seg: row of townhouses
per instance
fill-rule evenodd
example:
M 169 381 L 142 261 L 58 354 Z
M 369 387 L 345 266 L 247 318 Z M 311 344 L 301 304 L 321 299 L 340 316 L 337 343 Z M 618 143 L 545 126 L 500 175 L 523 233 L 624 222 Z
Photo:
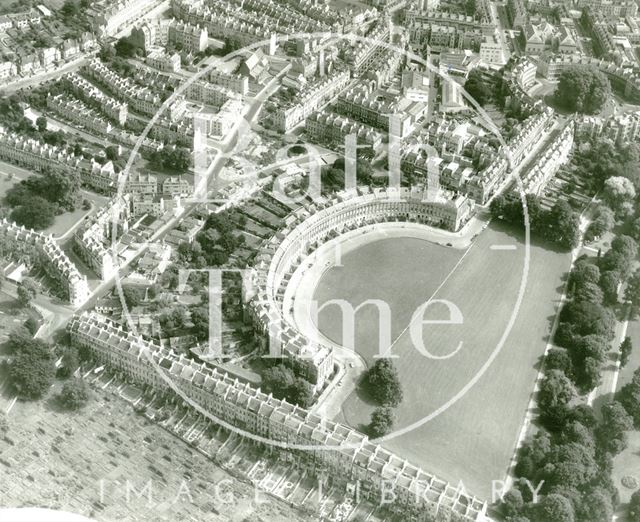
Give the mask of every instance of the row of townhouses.
M 11 28 L 20 29 L 25 29 L 32 25 L 40 23 L 44 14 L 43 11 L 37 8 L 32 8 L 27 11 L 6 14 L 0 16 L 0 32 L 5 32 Z
M 184 0 L 172 0 L 172 12 L 175 17 L 194 25 L 198 25 L 206 28 L 210 37 L 231 40 L 241 47 L 261 41 L 269 40 L 273 33 L 288 34 L 317 32 L 331 30 L 327 26 L 289 8 L 284 5 L 271 2 L 248 1 L 243 4 L 244 9 L 239 9 L 237 4 L 223 0 L 188 2 Z
M 349 71 L 342 71 L 333 74 L 324 78 L 308 87 L 305 91 L 301 92 L 296 100 L 288 104 L 278 107 L 273 117 L 274 124 L 277 129 L 285 133 L 290 131 L 329 101 L 348 85 L 350 79 L 350 75 Z
M 126 233 L 128 229 L 128 222 L 130 215 L 130 203 L 128 194 L 114 199 L 109 206 L 102 208 L 99 212 L 88 219 L 74 232 L 73 243 L 73 250 L 104 282 L 116 274 L 116 268 L 119 263 L 114 263 L 114 256 L 116 255 L 108 242 L 113 238 L 114 224 L 118 234 Z
M 370 126 L 358 122 L 344 116 L 325 111 L 320 111 L 307 118 L 305 124 L 305 129 L 308 135 L 315 141 L 323 143 L 332 143 L 330 142 L 343 143 L 346 135 L 355 135 L 357 139 L 357 143 L 370 146 L 375 150 L 381 146 L 383 137 L 381 133 Z
M 518 166 L 525 157 L 539 142 L 541 136 L 554 124 L 555 120 L 551 108 L 530 117 L 522 123 L 515 137 L 508 142 L 506 150 L 503 145 L 489 166 L 470 179 L 465 188 L 466 194 L 479 204 L 485 204 L 500 188 L 510 172 Z
M 417 122 L 426 114 L 428 107 L 427 103 L 412 100 L 394 95 L 388 95 L 365 85 L 359 85 L 340 93 L 334 108 L 337 112 L 346 115 L 373 127 L 379 128 L 387 132 L 393 132 L 395 136 L 403 138 L 412 133 Z M 391 129 L 390 122 L 395 124 Z
M 4 35 L 0 43 L 2 59 L 0 59 L 0 80 L 4 80 L 18 76 L 27 76 L 44 72 L 52 69 L 64 62 L 71 61 L 80 57 L 85 53 L 97 49 L 97 41 L 94 35 L 88 32 L 84 32 L 76 38 L 55 38 L 55 44 L 50 46 L 26 51 L 20 44 L 13 41 L 10 34 Z M 11 23 L 8 17 L 13 15 L 0 16 L 0 32 L 9 28 Z M 28 25 L 10 30 L 17 33 L 30 26 Z
M 88 298 L 90 293 L 86 277 L 79 272 L 77 268 L 51 236 L 40 233 L 16 224 L 4 218 L 0 222 L 0 242 L 7 253 L 32 266 L 36 265 L 45 270 L 48 275 L 57 282 L 65 298 L 75 307 L 82 305 Z
M 128 115 L 128 107 L 126 103 L 123 103 L 107 95 L 86 79 L 74 72 L 65 75 L 63 79 L 65 86 L 71 90 L 76 96 L 92 106 L 97 108 L 108 117 L 118 123 L 121 127 L 126 123 Z
M 140 86 L 130 79 L 121 76 L 98 59 L 94 59 L 82 70 L 90 79 L 104 86 L 119 99 L 125 101 L 132 110 L 151 117 L 158 113 L 164 101 L 157 93 L 146 87 Z M 182 97 L 177 97 L 172 104 L 163 111 L 162 115 L 172 121 L 179 120 L 184 115 L 186 108 L 186 100 Z
M 410 42 L 417 44 L 427 43 L 435 51 L 440 51 L 448 49 L 470 49 L 478 51 L 486 36 L 493 36 L 497 30 L 494 24 L 485 25 L 473 17 L 438 11 L 429 11 L 409 10 L 406 14 L 406 21 Z
M 91 351 L 97 361 L 133 381 L 173 395 L 170 382 L 204 410 L 230 428 L 280 443 L 311 446 L 309 450 L 286 449 L 281 457 L 326 481 L 330 476 L 333 487 L 341 487 L 373 502 L 380 502 L 386 490 L 393 490 L 396 496 L 389 508 L 406 520 L 448 522 L 479 522 L 487 520 L 485 503 L 414 465 L 369 440 L 366 436 L 347 426 L 323 418 L 307 410 L 277 399 L 210 366 L 200 363 L 127 332 L 100 314 L 86 312 L 73 318 L 68 327 L 72 342 Z
M 437 179 L 428 176 L 426 185 L 415 185 L 410 188 L 393 189 L 361 187 L 342 191 L 329 197 L 315 198 L 313 202 L 294 209 L 284 221 L 284 228 L 262 244 L 251 272 L 243 287 L 243 299 L 245 303 L 245 319 L 253 324 L 263 350 L 289 358 L 296 371 L 312 385 L 315 393 L 321 391 L 334 371 L 334 345 L 301 332 L 285 312 L 289 306 L 285 303 L 287 282 L 301 261 L 318 247 L 342 232 L 382 222 L 402 220 L 423 223 L 453 231 L 459 230 L 473 214 L 474 204 L 463 195 L 442 191 Z M 279 198 L 277 190 L 272 197 Z
M 63 117 L 63 118 L 100 135 L 108 134 L 112 131 L 113 127 L 110 121 L 104 117 L 100 112 L 87 105 L 80 100 L 64 94 L 60 94 L 53 96 L 49 94 L 47 97 L 47 108 Z
M 116 193 L 119 176 L 115 171 L 112 162 L 99 163 L 93 158 L 88 159 L 70 154 L 62 148 L 44 143 L 40 141 L 10 132 L 0 127 L 0 158 L 14 164 L 38 171 L 49 169 L 68 174 L 79 173 L 83 184 L 103 193 Z
M 388 50 L 387 44 L 390 44 L 391 30 L 391 22 L 387 19 L 382 19 L 374 29 L 367 35 L 366 39 L 356 41 L 354 45 L 346 50 L 345 55 L 345 61 L 350 64 L 353 76 L 358 77 L 365 72 L 378 66 L 378 59 L 380 54 Z
M 554 136 L 552 140 L 536 159 L 532 166 L 521 174 L 522 189 L 528 194 L 540 195 L 549 181 L 556 175 L 562 165 L 567 162 L 574 143 L 575 126 L 573 121 L 569 121 L 557 136 Z
M 402 168 L 405 173 L 422 177 L 426 176 L 431 168 L 437 167 L 440 171 L 441 181 L 444 187 L 465 194 L 479 204 L 485 204 L 506 179 L 510 171 L 517 166 L 536 143 L 540 136 L 553 122 L 552 114 L 549 110 L 531 117 L 522 124 L 517 135 L 508 144 L 508 151 L 501 148 L 498 153 L 492 149 L 485 151 L 484 141 L 478 139 L 478 129 L 470 133 L 457 126 L 450 130 L 442 127 L 447 121 L 428 127 L 432 131 L 437 130 L 436 134 L 427 141 L 433 144 L 442 158 L 434 158 L 412 146 L 404 147 L 402 151 Z M 492 158 L 488 166 L 480 171 L 471 168 L 472 162 L 470 158 L 460 155 L 462 148 L 473 145 L 474 155 L 487 156 Z M 506 159 L 511 156 L 511 163 Z
M 95 31 L 101 36 L 114 36 L 119 32 L 127 29 L 146 14 L 155 9 L 162 4 L 162 0 L 119 0 L 115 2 L 107 0 L 101 0 L 90 5 L 87 10 L 93 21 Z
M 576 120 L 576 134 L 581 138 L 595 139 L 596 138 L 605 138 L 610 140 L 620 146 L 629 143 L 640 142 L 640 111 L 616 115 L 606 118 L 595 116 L 589 116 L 583 115 Z
M 601 13 L 609 19 L 615 20 L 622 17 L 629 16 L 635 16 L 638 12 L 638 4 L 633 0 L 577 0 L 577 7 L 583 9 L 587 8 Z

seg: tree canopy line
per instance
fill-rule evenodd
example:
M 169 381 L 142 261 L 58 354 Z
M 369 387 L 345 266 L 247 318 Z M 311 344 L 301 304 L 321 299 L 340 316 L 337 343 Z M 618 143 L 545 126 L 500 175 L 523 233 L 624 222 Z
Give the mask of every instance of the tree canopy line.
M 6 202 L 12 209 L 9 217 L 18 224 L 36 230 L 41 230 L 48 227 L 53 223 L 55 216 L 64 212 L 75 210 L 80 203 L 80 191 L 81 181 L 78 172 L 64 173 L 45 169 L 42 175 L 36 175 L 22 181 L 8 190 L 5 197 Z
M 149 160 L 152 166 L 158 170 L 169 170 L 183 172 L 189 168 L 191 163 L 191 152 L 187 149 L 183 147 L 173 146 L 166 146 L 157 151 L 153 151 L 149 156 Z
M 8 351 L 11 356 L 8 366 L 10 382 L 19 397 L 24 400 L 36 400 L 46 396 L 56 377 L 69 380 L 65 383 L 60 394 L 57 398 L 63 406 L 69 409 L 77 409 L 83 406 L 89 400 L 89 392 L 85 384 L 81 379 L 71 378 L 80 364 L 79 355 L 76 349 L 72 347 L 66 347 L 60 354 L 48 343 L 40 339 L 33 338 L 33 334 L 26 327 L 19 327 L 10 333 L 8 340 Z M 56 370 L 55 361 L 61 354 L 61 366 Z
M 391 431 L 396 420 L 393 408 L 398 406 L 403 401 L 403 392 L 398 373 L 391 359 L 387 358 L 383 358 L 375 361 L 375 363 L 369 368 L 362 381 L 362 386 L 365 391 L 378 405 L 371 415 L 370 423 L 368 427 L 369 435 L 374 438 L 378 438 L 383 436 Z
M 611 86 L 607 76 L 595 67 L 587 66 L 573 66 L 562 71 L 554 94 L 554 99 L 557 105 L 568 111 L 589 114 L 597 114 L 611 97 Z
M 203 228 L 196 236 L 196 241 L 190 244 L 184 242 L 179 245 L 177 250 L 180 262 L 188 264 L 197 268 L 212 267 L 218 267 L 226 264 L 234 251 L 245 243 L 245 237 L 235 231 L 246 224 L 246 217 L 237 211 L 231 210 L 224 213 L 209 215 Z
M 539 198 L 532 194 L 526 194 L 527 215 L 530 229 L 533 234 L 545 240 L 555 243 L 564 248 L 571 249 L 578 245 L 579 238 L 579 216 L 565 200 L 558 200 L 551 209 L 547 210 L 541 206 Z M 493 199 L 490 205 L 490 210 L 492 217 L 502 219 L 524 229 L 525 221 L 524 207 L 520 199 L 499 195 Z
M 640 144 L 632 143 L 625 146 L 617 146 L 609 140 L 587 140 L 578 145 L 572 159 L 572 164 L 575 169 L 575 175 L 587 184 L 590 193 L 601 192 L 603 201 L 614 213 L 617 220 L 625 220 L 636 213 L 635 199 L 640 189 Z
M 576 261 L 574 268 L 569 276 L 568 287 L 570 300 L 561 311 L 554 341 L 559 348 L 552 349 L 547 360 L 547 367 L 563 371 L 582 392 L 588 392 L 599 385 L 603 366 L 613 337 L 616 322 L 615 307 L 618 303 L 618 287 L 630 277 L 633 264 L 638 252 L 637 243 L 630 237 L 622 235 L 614 239 L 609 250 L 595 262 L 584 256 Z
M 294 369 L 289 365 L 286 359 L 281 362 L 265 369 L 262 373 L 262 389 L 267 393 L 272 393 L 275 398 L 284 399 L 291 403 L 304 407 L 310 406 L 313 400 L 313 394 L 311 384 L 301 376 L 297 375 Z
M 606 403 L 601 410 L 602 419 L 598 423 L 592 408 L 577 401 L 580 394 L 587 394 L 600 384 L 602 368 L 614 336 L 619 284 L 629 280 L 638 250 L 637 242 L 629 236 L 619 235 L 612 240 L 610 249 L 602 256 L 592 259 L 583 256 L 577 260 L 568 280 L 568 301 L 561 310 L 554 340 L 556 347 L 550 349 L 544 361 L 544 374 L 538 393 L 539 418 L 543 429 L 523 446 L 515 471 L 518 478 L 513 489 L 504 496 L 500 508 L 507 522 L 541 522 L 549 520 L 589 522 L 604 522 L 610 520 L 619 502 L 619 495 L 611 477 L 612 459 L 627 447 L 627 431 L 640 425 L 640 369 L 635 372 L 633 381 L 622 388 L 613 401 Z M 632 347 L 630 338 L 625 338 L 620 347 L 622 367 L 628 362 Z M 530 484 L 535 488 L 542 483 L 537 502 L 533 502 Z

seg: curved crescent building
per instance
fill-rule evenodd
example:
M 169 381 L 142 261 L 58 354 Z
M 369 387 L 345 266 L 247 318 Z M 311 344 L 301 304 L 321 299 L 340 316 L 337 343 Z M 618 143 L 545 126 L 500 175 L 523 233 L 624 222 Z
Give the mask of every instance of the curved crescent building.
M 473 214 L 473 204 L 464 196 L 458 196 L 451 199 L 432 197 L 424 187 L 415 186 L 410 188 L 390 189 L 364 187 L 338 193 L 329 199 L 322 198 L 295 211 L 287 218 L 285 228 L 263 244 L 250 278 L 245 282 L 244 295 L 247 311 L 257 330 L 263 333 L 263 348 L 269 348 L 271 355 L 289 357 L 298 371 L 319 390 L 333 371 L 333 357 L 331 347 L 308 338 L 284 317 L 282 306 L 287 283 L 301 262 L 323 243 L 345 232 L 376 223 L 399 221 L 421 223 L 453 231 L 458 230 Z

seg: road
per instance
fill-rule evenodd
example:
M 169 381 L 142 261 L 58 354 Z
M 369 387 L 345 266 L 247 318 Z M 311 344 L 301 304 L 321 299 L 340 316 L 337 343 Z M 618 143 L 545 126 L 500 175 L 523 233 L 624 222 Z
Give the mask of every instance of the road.
M 630 310 L 629 305 L 625 302 L 622 321 L 617 321 L 614 332 L 614 338 L 611 342 L 611 349 L 607 353 L 607 359 L 602 370 L 602 380 L 600 384 L 589 393 L 587 403 L 591 406 L 599 399 L 608 400 L 612 400 L 617 388 L 617 384 L 620 370 L 620 345 L 625 338 L 628 326 Z M 596 416 L 600 417 L 600 408 L 595 408 Z M 619 294 L 623 294 L 622 287 Z
M 73 314 L 73 310 L 71 306 L 56 303 L 48 296 L 38 293 L 31 303 L 36 308 L 37 308 L 43 317 L 43 323 L 37 333 L 36 337 L 46 340 L 50 340 L 55 332 L 65 325 Z M 5 280 L 3 285 L 2 292 L 17 300 L 17 285 L 9 280 Z
M 70 125 L 62 121 L 48 113 L 41 113 L 43 112 L 30 107 L 25 110 L 25 117 L 29 118 L 34 124 L 38 117 L 44 115 L 47 119 L 47 130 L 56 131 L 60 130 L 69 134 L 72 135 L 78 136 L 91 143 L 103 148 L 111 144 L 115 144 L 118 142 L 109 142 L 104 138 L 97 137 L 79 128 Z
M 508 29 L 503 25 L 502 20 L 498 12 L 497 2 L 493 1 L 490 1 L 490 9 L 493 20 L 495 23 L 497 28 L 496 35 L 501 46 L 503 50 L 504 56 L 505 61 L 508 61 L 511 55 L 508 42 L 506 40 L 505 35 L 505 31 Z
M 183 213 L 168 220 L 146 243 L 141 246 L 129 260 L 119 266 L 118 273 L 113 277 L 101 283 L 92 293 L 88 301 L 79 307 L 77 311 L 87 310 L 94 306 L 98 298 L 107 294 L 116 283 L 116 279 L 122 279 L 131 272 L 133 263 L 148 251 L 149 245 L 162 239 L 174 228 L 197 210 L 203 202 L 196 200 L 184 200 L 185 209 Z M 233 151 L 238 139 L 238 131 L 244 127 L 236 126 L 232 131 L 228 139 L 224 143 L 209 166 L 205 175 L 202 179 L 206 184 L 207 194 L 211 189 L 215 193 L 231 183 L 222 179 L 222 169 Z M 274 93 L 279 87 L 279 78 L 289 70 L 286 68 L 281 73 L 272 79 L 256 96 L 250 103 L 243 117 L 250 125 L 259 114 L 266 99 Z M 251 197 L 256 191 L 260 190 L 260 186 L 256 185 L 243 191 L 239 191 L 229 198 L 225 205 L 221 206 L 216 210 L 219 212 L 247 197 Z M 203 193 L 195 186 L 195 194 Z
M 5 94 L 9 94 L 18 90 L 31 87 L 60 77 L 68 73 L 76 70 L 85 65 L 95 52 L 92 52 L 53 70 L 45 72 L 28 77 L 16 80 L 6 84 L 0 85 L 0 87 Z

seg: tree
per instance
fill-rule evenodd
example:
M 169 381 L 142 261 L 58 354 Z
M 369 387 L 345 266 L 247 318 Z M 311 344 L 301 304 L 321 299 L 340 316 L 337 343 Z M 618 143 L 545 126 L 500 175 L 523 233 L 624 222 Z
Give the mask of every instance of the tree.
M 199 306 L 191 310 L 190 319 L 194 326 L 194 335 L 201 341 L 205 340 L 209 338 L 209 324 L 208 311 L 205 306 Z
M 583 391 L 589 392 L 601 384 L 601 376 L 602 362 L 592 357 L 586 357 L 578 374 L 578 383 Z
M 469 16 L 475 16 L 476 12 L 476 0 L 465 0 L 465 13 Z
M 587 427 L 576 420 L 572 420 L 563 428 L 560 434 L 560 439 L 563 444 L 574 442 L 591 450 L 594 450 L 595 446 L 595 441 L 590 428 Z
M 640 489 L 632 494 L 630 500 L 627 511 L 627 517 L 629 522 L 640 522 Z
M 33 335 L 23 326 L 18 326 L 9 334 L 8 343 L 8 352 L 12 354 L 16 354 L 22 351 L 23 347 L 28 346 L 33 340 Z
M 17 286 L 17 294 L 18 300 L 23 307 L 28 306 L 31 302 L 37 295 L 37 285 L 32 279 L 28 278 L 24 278 Z
M 636 193 L 633 183 L 628 179 L 622 176 L 612 176 L 605 181 L 603 193 L 603 198 L 611 207 L 615 209 L 619 208 L 622 203 L 635 199 Z
M 0 412 L 0 436 L 4 438 L 7 434 L 9 430 L 9 423 L 7 417 L 7 416 L 4 412 Z
M 632 351 L 632 342 L 630 337 L 627 335 L 620 345 L 620 368 L 624 368 L 628 362 Z
M 72 0 L 66 0 L 61 8 L 61 12 L 65 19 L 70 19 L 75 17 L 79 14 L 80 6 L 78 1 Z
M 633 238 L 637 241 L 640 241 L 640 218 L 637 218 L 633 220 L 633 221 L 630 225 L 630 233 Z
M 600 260 L 601 270 L 606 271 L 612 270 L 618 272 L 622 281 L 627 280 L 632 274 L 631 270 L 638 252 L 638 246 L 636 242 L 631 236 L 621 235 L 615 237 L 611 243 L 611 247 Z
M 611 521 L 613 517 L 613 508 L 610 494 L 601 488 L 595 488 L 582 496 L 582 501 L 578 511 L 578 520 L 585 522 L 598 522 Z
M 592 114 L 597 113 L 611 96 L 611 86 L 607 77 L 595 67 L 574 66 L 566 69 L 560 75 L 554 96 L 557 103 L 562 107 L 573 112 Z
M 122 286 L 122 292 L 126 305 L 130 308 L 134 307 L 139 306 L 144 298 L 145 293 L 145 289 L 140 287 L 134 286 Z
M 131 40 L 129 37 L 122 37 L 116 42 L 115 46 L 116 56 L 123 58 L 131 58 L 135 56 L 137 51 L 137 47 Z
M 633 428 L 633 420 L 619 401 L 612 401 L 604 405 L 601 410 L 602 416 L 602 421 L 598 427 L 596 433 L 598 441 L 600 447 L 614 455 L 618 454 L 626 448 L 627 444 L 627 432 Z
M 585 301 L 600 304 L 604 301 L 604 294 L 601 288 L 597 284 L 593 283 L 585 283 L 575 289 L 573 297 L 577 301 Z
M 111 161 L 115 161 L 119 158 L 118 147 L 111 145 L 110 145 L 105 148 L 105 154 L 107 159 Z
M 590 224 L 585 234 L 585 241 L 591 241 L 612 230 L 615 225 L 615 214 L 611 209 L 605 206 L 601 205 L 596 210 L 594 218 Z
M 41 230 L 46 228 L 52 225 L 57 211 L 57 207 L 45 199 L 39 196 L 32 196 L 28 205 L 24 204 L 13 209 L 10 215 L 10 219 L 20 225 L 30 229 Z
M 566 304 L 562 309 L 560 313 L 560 321 L 571 323 L 575 329 L 575 333 L 585 336 L 590 334 L 601 335 L 609 339 L 612 337 L 614 325 L 616 321 L 612 311 L 599 304 L 581 301 L 573 301 Z
M 608 338 L 598 335 L 591 334 L 586 336 L 576 337 L 573 344 L 569 350 L 574 364 L 578 364 L 585 360 L 588 356 L 600 362 L 604 362 L 609 346 Z
M 556 430 L 561 429 L 566 422 L 568 404 L 576 395 L 575 389 L 568 377 L 558 370 L 551 370 L 546 374 L 541 383 L 538 398 L 538 403 L 540 410 L 540 416 L 542 423 L 551 430 Z
M 37 332 L 38 328 L 38 323 L 36 319 L 32 316 L 29 316 L 25 321 L 24 326 L 32 336 Z
M 585 485 L 591 483 L 597 475 L 599 471 L 598 465 L 595 459 L 594 450 L 577 443 L 573 442 L 554 446 L 547 458 L 547 464 L 543 472 L 543 477 L 547 482 L 546 486 L 550 488 L 554 486 L 566 487 L 579 489 Z
M 39 116 L 36 120 L 36 126 L 37 128 L 41 133 L 47 130 L 47 118 L 43 116 Z
M 375 409 L 371 416 L 371 421 L 369 425 L 369 432 L 373 438 L 380 438 L 389 432 L 392 428 L 395 421 L 395 417 L 392 408 L 388 407 L 381 407 Z
M 516 465 L 515 472 L 517 477 L 521 477 L 531 481 L 537 477 L 551 448 L 551 438 L 545 430 L 541 430 L 536 433 L 531 441 L 525 443 L 522 447 L 520 457 Z
M 491 99 L 492 92 L 486 81 L 482 76 L 481 71 L 474 69 L 469 74 L 464 86 L 464 88 L 467 92 L 479 105 L 483 106 Z
M 611 243 L 611 249 L 615 252 L 620 253 L 627 257 L 631 259 L 635 259 L 638 253 L 638 246 L 636 242 L 632 237 L 625 235 L 619 235 L 614 238 Z
M 585 259 L 581 259 L 576 262 L 574 267 L 570 274 L 569 279 L 570 287 L 575 288 L 587 283 L 598 283 L 601 277 L 599 267 Z
M 304 408 L 309 407 L 313 401 L 313 393 L 310 385 L 304 378 L 297 377 L 287 391 L 286 397 L 289 402 L 296 404 Z
M 625 300 L 630 303 L 631 307 L 631 313 L 632 317 L 636 317 L 640 311 L 640 270 L 636 270 L 633 274 L 629 280 L 625 289 L 624 296 Z
M 572 361 L 567 350 L 563 348 L 551 348 L 545 358 L 545 368 L 548 370 L 558 370 L 568 376 L 571 376 L 573 372 Z
M 77 349 L 74 347 L 68 347 L 64 352 L 62 358 L 62 365 L 58 371 L 58 375 L 65 378 L 70 376 L 76 371 L 79 366 L 79 358 Z
M 560 370 L 550 370 L 541 381 L 538 399 L 541 410 L 548 406 L 552 406 L 565 405 L 571 401 L 575 396 L 575 390 L 570 380 Z
M 640 428 L 640 368 L 634 372 L 632 380 L 621 388 L 616 397 L 618 399 L 625 409 L 633 419 L 635 428 Z
M 565 321 L 561 321 L 558 325 L 555 333 L 554 340 L 555 344 L 561 347 L 568 348 L 572 346 L 575 340 L 578 335 L 577 328 L 572 323 Z
M 61 404 L 65 407 L 71 410 L 77 410 L 84 406 L 89 401 L 89 391 L 84 381 L 80 379 L 75 378 L 65 383 L 58 398 Z
M 287 393 L 290 387 L 294 384 L 295 376 L 292 370 L 283 364 L 279 364 L 270 368 L 265 369 L 262 374 L 262 388 L 267 393 L 272 393 L 279 398 L 283 398 Z
M 577 246 L 580 234 L 579 227 L 579 217 L 577 214 L 566 201 L 559 199 L 544 218 L 545 230 L 544 234 L 546 238 L 567 248 L 573 248 Z
M 514 517 L 518 515 L 522 511 L 524 504 L 522 493 L 516 488 L 512 488 L 504 494 L 501 500 L 501 509 L 503 513 L 506 517 Z
M 50 348 L 43 342 L 39 340 L 33 340 L 22 347 L 21 351 L 14 356 L 9 367 L 9 373 L 11 381 L 19 396 L 26 399 L 36 399 L 41 397 L 51 384 L 55 375 L 55 366 Z
M 618 302 L 618 286 L 620 282 L 620 274 L 616 271 L 607 271 L 601 273 L 599 285 L 603 292 L 604 303 L 610 306 Z
M 365 378 L 365 382 L 370 393 L 375 400 L 380 404 L 384 406 L 396 406 L 402 402 L 403 394 L 397 371 L 390 359 L 385 358 L 377 360 L 373 366 L 369 369 Z
M 575 516 L 573 507 L 570 501 L 563 496 L 555 494 L 551 494 L 545 496 L 539 503 L 537 509 L 537 516 L 540 521 L 567 522 L 574 522 Z

